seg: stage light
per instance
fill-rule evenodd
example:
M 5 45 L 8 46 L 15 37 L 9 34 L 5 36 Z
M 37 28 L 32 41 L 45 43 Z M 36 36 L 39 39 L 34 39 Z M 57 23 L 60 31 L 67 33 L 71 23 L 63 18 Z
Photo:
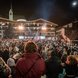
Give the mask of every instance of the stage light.
M 47 30 L 47 27 L 46 26 L 48 25 L 44 24 L 43 23 L 42 30 Z
M 41 30 L 47 30 L 46 26 L 41 28 L 43 29 Z
M 22 36 L 19 36 L 19 39 L 24 39 L 26 37 Z
M 20 25 L 18 27 L 19 30 L 24 30 L 24 26 Z

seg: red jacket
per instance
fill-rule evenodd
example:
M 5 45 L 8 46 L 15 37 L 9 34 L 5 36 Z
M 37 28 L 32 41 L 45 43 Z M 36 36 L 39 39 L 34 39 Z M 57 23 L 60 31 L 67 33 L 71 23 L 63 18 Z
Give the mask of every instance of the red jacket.
M 45 63 L 43 59 L 41 58 L 39 54 L 35 52 L 36 53 L 26 53 L 23 58 L 19 59 L 16 65 L 16 74 L 15 78 L 40 78 L 41 76 L 41 74 L 42 76 L 45 71 Z M 30 70 L 28 74 L 26 74 L 29 69 L 29 68 L 33 65 L 34 61 L 35 63 L 31 70 Z M 40 58 L 37 60 L 35 59 Z M 37 62 L 35 62 L 35 61 L 36 61 Z

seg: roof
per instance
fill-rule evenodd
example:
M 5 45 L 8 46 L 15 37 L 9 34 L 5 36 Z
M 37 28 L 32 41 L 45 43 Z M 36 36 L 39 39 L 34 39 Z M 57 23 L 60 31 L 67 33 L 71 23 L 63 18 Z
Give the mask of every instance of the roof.
M 40 19 L 32 20 L 32 22 L 41 23 L 47 23 L 54 26 L 58 26 L 59 25 L 52 22 L 45 20 L 41 18 Z

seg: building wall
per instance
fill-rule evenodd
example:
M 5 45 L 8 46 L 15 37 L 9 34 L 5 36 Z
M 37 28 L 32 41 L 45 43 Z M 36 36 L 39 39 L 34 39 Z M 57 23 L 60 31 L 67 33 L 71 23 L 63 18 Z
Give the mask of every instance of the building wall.
M 3 38 L 4 33 L 3 35 L 3 29 L 1 25 L 0 27 L 0 38 Z
M 74 23 L 73 22 L 71 27 L 70 24 L 67 24 L 67 27 L 65 27 L 65 32 L 66 36 L 70 38 L 72 40 L 78 39 L 78 22 Z

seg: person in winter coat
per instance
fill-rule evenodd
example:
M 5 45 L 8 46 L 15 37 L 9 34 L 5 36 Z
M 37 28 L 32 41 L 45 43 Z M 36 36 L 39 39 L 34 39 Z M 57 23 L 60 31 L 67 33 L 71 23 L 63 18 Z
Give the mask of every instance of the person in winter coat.
M 63 70 L 61 65 L 61 61 L 57 55 L 55 51 L 54 50 L 51 54 L 51 57 L 47 60 L 46 61 L 46 78 L 58 78 L 59 75 L 62 71 Z
M 0 56 L 0 78 L 10 78 L 11 76 L 11 69 L 10 68 Z
M 77 76 L 78 70 L 77 61 L 75 57 L 71 55 L 70 54 L 67 58 L 66 62 L 65 63 L 65 68 L 66 74 L 64 78 L 75 78 Z
M 44 61 L 39 54 L 38 51 L 38 50 L 37 46 L 34 42 L 30 41 L 28 43 L 27 41 L 25 48 L 25 52 L 22 58 L 21 58 L 17 61 L 15 69 L 16 69 L 15 78 L 41 78 L 42 74 L 43 75 L 45 71 L 45 62 Z

